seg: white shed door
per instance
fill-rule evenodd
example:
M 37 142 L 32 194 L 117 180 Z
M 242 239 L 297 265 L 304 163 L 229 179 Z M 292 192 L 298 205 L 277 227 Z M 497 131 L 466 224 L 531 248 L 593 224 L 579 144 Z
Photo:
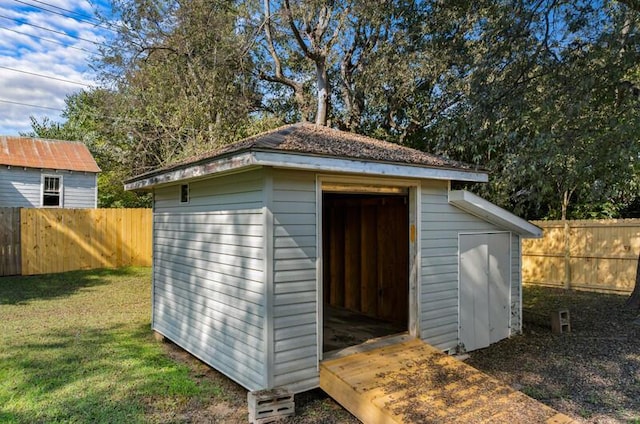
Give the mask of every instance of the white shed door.
M 467 351 L 483 348 L 493 343 L 509 336 L 510 304 L 510 236 L 507 232 L 479 234 L 460 235 L 460 339 Z

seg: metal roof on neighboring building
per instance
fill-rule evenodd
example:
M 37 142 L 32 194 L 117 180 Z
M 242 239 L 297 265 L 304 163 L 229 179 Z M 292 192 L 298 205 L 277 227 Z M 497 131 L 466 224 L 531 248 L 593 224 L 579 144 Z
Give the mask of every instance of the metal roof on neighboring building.
M 83 143 L 57 140 L 51 140 L 17 136 L 0 136 L 0 165 L 33 168 L 76 171 L 97 173 L 101 170 L 87 147 Z

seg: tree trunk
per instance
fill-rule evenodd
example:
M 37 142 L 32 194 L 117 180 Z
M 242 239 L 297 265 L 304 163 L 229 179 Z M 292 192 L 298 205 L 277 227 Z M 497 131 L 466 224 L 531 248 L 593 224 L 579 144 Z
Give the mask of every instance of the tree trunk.
M 324 58 L 323 58 L 316 61 L 317 83 L 317 101 L 318 99 L 316 118 L 316 124 L 319 125 L 326 126 L 327 124 L 329 101 L 328 90 L 329 92 L 329 86 L 328 75 Z
M 634 289 L 630 296 L 627 300 L 625 304 L 628 307 L 635 309 L 640 309 L 640 254 L 639 256 L 637 266 L 635 285 Z

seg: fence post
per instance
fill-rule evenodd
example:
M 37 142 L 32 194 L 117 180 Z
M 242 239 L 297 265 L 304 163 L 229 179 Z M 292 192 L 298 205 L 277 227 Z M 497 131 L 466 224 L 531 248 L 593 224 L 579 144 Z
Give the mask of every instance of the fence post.
M 564 219 L 563 221 L 564 241 L 564 288 L 568 290 L 571 288 L 571 269 L 570 264 L 571 260 L 570 241 L 570 226 L 568 220 Z

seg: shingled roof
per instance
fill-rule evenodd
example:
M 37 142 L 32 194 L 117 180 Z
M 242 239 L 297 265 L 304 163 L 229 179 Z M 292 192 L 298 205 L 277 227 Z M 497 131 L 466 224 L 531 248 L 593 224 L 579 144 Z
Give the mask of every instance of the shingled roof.
M 27 137 L 0 136 L 0 165 L 44 169 L 63 170 L 98 173 L 100 169 L 87 147 L 83 143 L 57 140 L 51 140 Z
M 356 161 L 362 163 L 373 163 L 434 169 L 453 170 L 458 176 L 462 173 L 477 174 L 486 174 L 486 171 L 478 169 L 466 164 L 396 144 L 364 136 L 306 123 L 300 123 L 282 127 L 241 140 L 237 142 L 132 178 L 126 182 L 127 189 L 136 189 L 216 172 L 206 165 L 214 162 L 239 158 L 245 153 L 255 153 L 259 152 L 285 155 L 289 158 L 300 156 L 322 158 L 338 161 Z M 257 159 L 245 163 L 241 166 L 268 164 Z M 296 167 L 285 159 L 283 166 Z M 201 167 L 191 172 L 182 172 L 187 169 Z M 475 176 L 471 179 L 476 180 Z
M 306 123 L 301 123 L 282 127 L 244 139 L 240 141 L 169 166 L 162 170 L 166 170 L 243 151 L 250 150 L 293 152 L 315 155 L 409 164 L 456 169 L 474 169 L 470 165 L 455 161 L 407 147 L 373 138 Z

